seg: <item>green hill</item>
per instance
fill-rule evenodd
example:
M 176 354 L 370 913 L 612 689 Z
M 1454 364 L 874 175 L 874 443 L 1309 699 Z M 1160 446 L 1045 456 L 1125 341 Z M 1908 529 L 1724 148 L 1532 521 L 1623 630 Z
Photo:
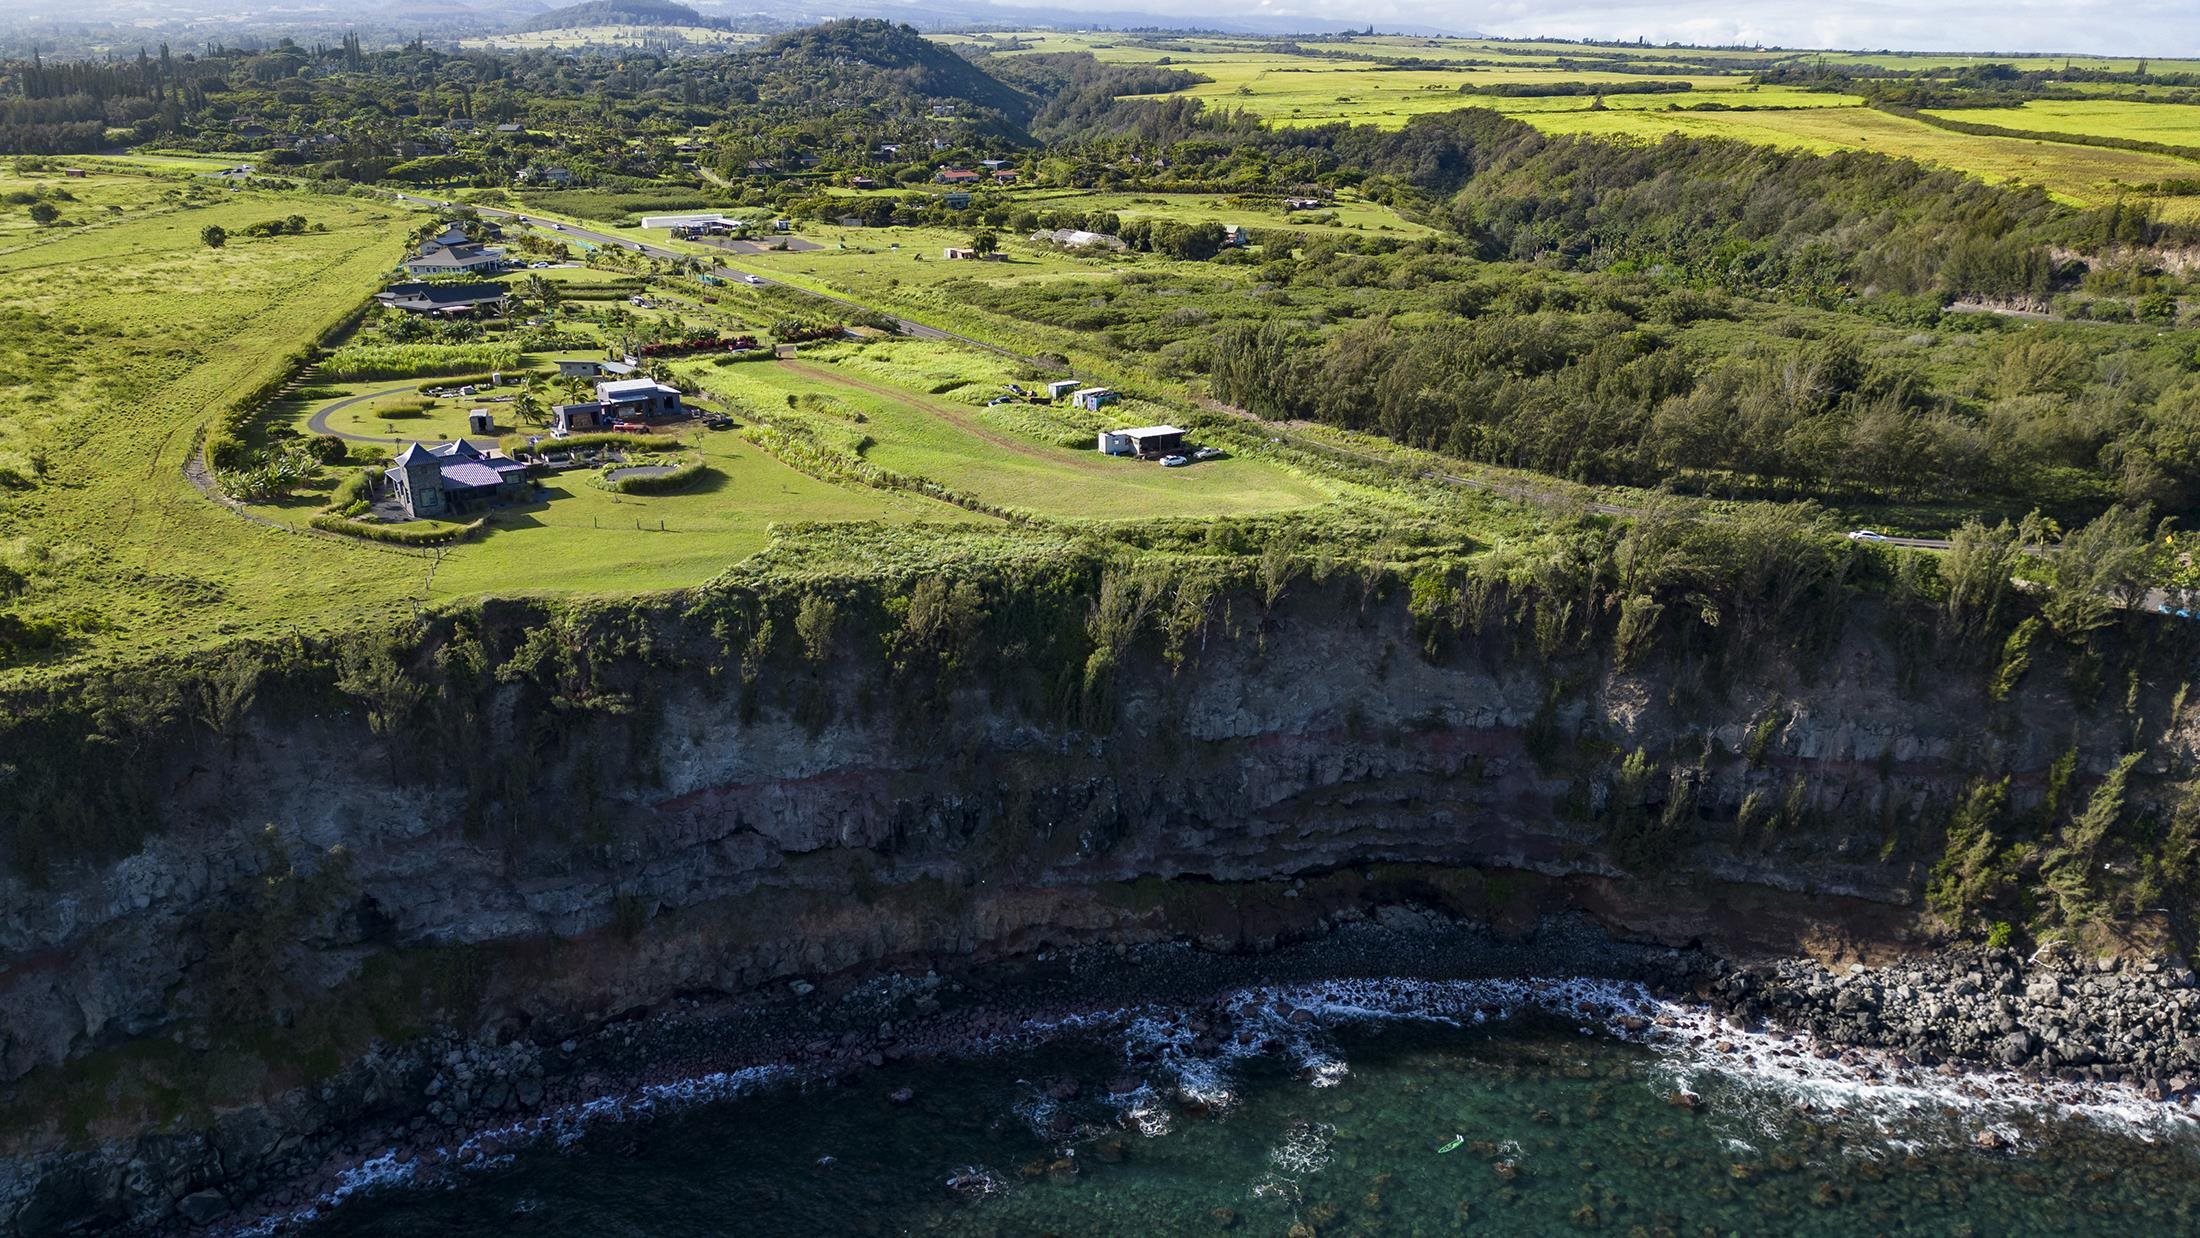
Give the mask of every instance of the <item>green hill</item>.
M 744 56 L 760 102 L 836 107 L 891 107 L 907 110 L 937 102 L 953 102 L 992 112 L 1019 129 L 1029 122 L 1039 101 L 995 78 L 963 57 L 920 36 L 912 27 L 876 18 L 830 22 L 778 35 Z

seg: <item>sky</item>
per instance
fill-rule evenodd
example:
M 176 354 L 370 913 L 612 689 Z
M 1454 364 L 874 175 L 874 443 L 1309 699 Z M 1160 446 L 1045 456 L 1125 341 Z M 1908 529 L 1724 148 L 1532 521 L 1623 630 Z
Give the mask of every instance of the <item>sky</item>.
M 1755 0 L 1745 3 L 1677 3 L 1670 0 L 1247 0 L 1236 12 L 1354 22 L 1399 22 L 1493 35 L 1673 41 L 1700 44 L 1762 43 L 1793 47 L 1951 51 L 2031 51 L 2174 57 L 2200 57 L 2200 0 Z M 1132 0 L 1128 3 L 1102 5 L 1213 19 L 1218 10 L 1210 0 Z

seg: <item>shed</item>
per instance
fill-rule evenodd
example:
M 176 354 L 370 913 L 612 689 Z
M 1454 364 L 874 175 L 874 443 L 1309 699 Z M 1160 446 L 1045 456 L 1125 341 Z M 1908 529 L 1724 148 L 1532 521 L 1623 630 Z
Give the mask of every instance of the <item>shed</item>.
M 477 408 L 470 411 L 468 415 L 469 433 L 485 436 L 495 434 L 493 411 L 487 408 Z
M 1058 401 L 1075 391 L 1079 388 L 1079 380 L 1073 379 L 1065 379 L 1047 383 L 1045 389 L 1049 401 Z
M 1104 431 L 1098 437 L 1098 450 L 1111 455 L 1145 457 L 1173 453 L 1182 449 L 1186 431 L 1180 428 L 1167 425 L 1152 426 Z
M 1084 387 L 1073 391 L 1069 396 L 1072 403 L 1089 411 L 1096 411 L 1118 399 L 1117 394 L 1111 389 L 1104 387 Z

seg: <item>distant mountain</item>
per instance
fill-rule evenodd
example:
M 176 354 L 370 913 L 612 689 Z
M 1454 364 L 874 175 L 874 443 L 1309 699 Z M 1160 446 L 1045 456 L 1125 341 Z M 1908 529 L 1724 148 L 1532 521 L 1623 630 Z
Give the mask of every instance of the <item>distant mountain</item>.
M 514 32 L 617 25 L 660 26 L 709 26 L 718 24 L 689 6 L 667 0 L 585 0 L 579 3 L 545 12 L 513 25 Z

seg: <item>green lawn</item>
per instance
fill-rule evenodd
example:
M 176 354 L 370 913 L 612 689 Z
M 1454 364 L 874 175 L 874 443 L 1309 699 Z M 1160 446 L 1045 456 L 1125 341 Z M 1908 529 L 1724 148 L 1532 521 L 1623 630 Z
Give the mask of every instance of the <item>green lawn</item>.
M 497 513 L 491 536 L 451 551 L 434 577 L 433 597 L 567 593 L 622 595 L 698 584 L 765 547 L 775 523 L 800 521 L 963 522 L 986 520 L 954 506 L 872 489 L 837 486 L 798 472 L 732 432 L 699 430 L 682 437 L 706 458 L 710 470 L 685 491 L 660 495 L 618 495 L 595 485 L 596 470 L 566 473 L 547 483 L 546 501 Z

